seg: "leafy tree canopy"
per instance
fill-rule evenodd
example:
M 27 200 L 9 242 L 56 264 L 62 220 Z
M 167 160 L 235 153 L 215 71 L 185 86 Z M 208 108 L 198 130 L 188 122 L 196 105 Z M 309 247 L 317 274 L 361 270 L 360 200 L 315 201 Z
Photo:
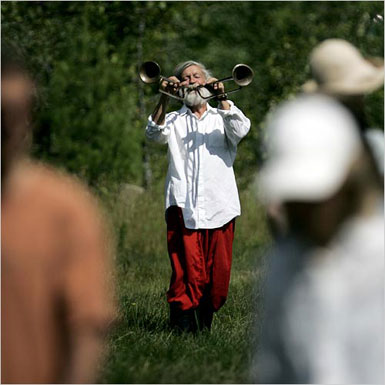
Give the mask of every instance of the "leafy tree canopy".
M 138 68 L 144 60 L 154 60 L 159 63 L 165 76 L 169 76 L 177 63 L 190 59 L 204 62 L 217 78 L 228 76 L 236 63 L 246 63 L 254 69 L 255 76 L 252 84 L 232 97 L 252 121 L 252 129 L 247 138 L 241 143 L 235 167 L 241 186 L 247 186 L 263 155 L 261 141 L 264 135 L 264 122 L 268 113 L 277 103 L 298 93 L 302 84 L 309 78 L 308 57 L 313 47 L 322 40 L 334 37 L 346 39 L 358 47 L 365 56 L 384 56 L 383 26 L 384 2 L 335 2 L 238 2 L 195 1 L 185 2 L 172 1 L 124 2 L 112 1 L 90 2 L 20 2 L 2 1 L 1 8 L 3 41 L 11 41 L 23 51 L 40 87 L 40 91 L 33 150 L 35 155 L 78 174 L 91 184 L 128 182 L 143 185 L 162 186 L 167 161 L 165 148 L 145 142 L 144 133 L 147 117 L 151 113 L 158 98 L 156 87 L 143 85 L 138 79 Z M 383 89 L 369 96 L 367 111 L 370 125 L 383 128 Z M 169 108 L 178 108 L 175 101 Z

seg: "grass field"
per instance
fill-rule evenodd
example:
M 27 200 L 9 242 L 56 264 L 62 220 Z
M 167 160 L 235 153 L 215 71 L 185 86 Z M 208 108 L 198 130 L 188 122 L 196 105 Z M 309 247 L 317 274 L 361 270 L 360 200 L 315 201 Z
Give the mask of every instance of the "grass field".
M 248 374 L 251 352 L 251 347 L 255 339 L 252 327 L 254 314 L 258 321 L 258 309 L 254 306 L 259 296 L 257 286 L 263 271 L 263 252 L 269 241 L 263 211 L 256 202 L 251 192 L 246 191 L 241 194 L 243 215 L 237 219 L 234 245 L 232 274 L 228 299 L 225 305 L 215 316 L 211 333 L 205 332 L 198 335 L 179 335 L 168 328 L 168 307 L 166 297 L 171 271 L 167 252 L 166 235 L 162 194 L 148 193 L 134 193 L 126 197 L 117 196 L 108 202 L 109 210 L 117 236 L 118 250 L 116 258 L 117 292 L 119 300 L 119 314 L 120 320 L 109 337 L 109 351 L 102 367 L 99 381 L 103 383 L 251 383 Z

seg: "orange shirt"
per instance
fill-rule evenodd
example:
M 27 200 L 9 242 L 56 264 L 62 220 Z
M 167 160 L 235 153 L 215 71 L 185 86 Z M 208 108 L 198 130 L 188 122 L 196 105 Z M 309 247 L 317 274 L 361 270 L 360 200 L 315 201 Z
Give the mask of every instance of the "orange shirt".
M 50 168 L 30 162 L 22 162 L 11 174 L 2 197 L 2 219 L 1 305 L 2 315 L 2 383 L 52 383 L 64 381 L 74 339 L 82 333 L 94 330 L 95 338 L 99 338 L 114 317 L 115 312 L 110 282 L 111 275 L 109 237 L 103 218 L 95 200 L 84 186 L 72 178 Z

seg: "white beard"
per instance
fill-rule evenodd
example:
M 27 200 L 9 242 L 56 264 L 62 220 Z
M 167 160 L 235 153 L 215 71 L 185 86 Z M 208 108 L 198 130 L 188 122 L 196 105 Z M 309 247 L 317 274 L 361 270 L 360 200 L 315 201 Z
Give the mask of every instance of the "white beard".
M 207 103 L 207 100 L 202 98 L 211 96 L 212 95 L 208 89 L 202 86 L 199 90 L 200 94 L 203 96 L 203 97 L 200 96 L 198 92 L 193 88 L 187 90 L 184 99 L 184 103 L 189 107 L 194 107 L 201 106 Z

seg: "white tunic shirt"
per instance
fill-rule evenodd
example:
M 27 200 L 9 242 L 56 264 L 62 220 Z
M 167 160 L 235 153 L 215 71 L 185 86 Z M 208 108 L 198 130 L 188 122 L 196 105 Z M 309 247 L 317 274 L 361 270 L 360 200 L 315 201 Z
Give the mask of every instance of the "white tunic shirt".
M 267 384 L 274 383 L 318 384 L 384 384 L 384 343 L 384 214 L 381 206 L 377 212 L 354 217 L 345 222 L 326 248 L 315 248 L 296 238 L 279 239 L 268 259 L 269 265 L 264 292 L 264 305 L 265 313 L 258 351 L 253 360 L 252 374 L 254 382 Z
M 173 204 L 181 207 L 186 227 L 192 229 L 204 228 L 208 229 L 221 227 L 240 214 L 240 205 L 233 167 L 236 154 L 237 145 L 250 129 L 250 121 L 230 100 L 231 110 L 223 110 L 214 108 L 207 104 L 207 110 L 200 119 L 191 112 L 185 105 L 179 110 L 166 114 L 165 125 L 157 125 L 149 116 L 146 134 L 148 139 L 161 143 L 167 143 L 169 164 L 165 189 L 165 203 L 166 209 Z
M 302 274 L 297 277 L 285 303 L 287 317 L 282 317 L 286 325 L 288 355 L 295 358 L 298 371 L 306 366 L 310 376 L 309 383 L 328 384 L 384 384 L 384 219 L 382 209 L 375 214 L 358 217 L 347 222 L 327 250 L 311 256 Z

